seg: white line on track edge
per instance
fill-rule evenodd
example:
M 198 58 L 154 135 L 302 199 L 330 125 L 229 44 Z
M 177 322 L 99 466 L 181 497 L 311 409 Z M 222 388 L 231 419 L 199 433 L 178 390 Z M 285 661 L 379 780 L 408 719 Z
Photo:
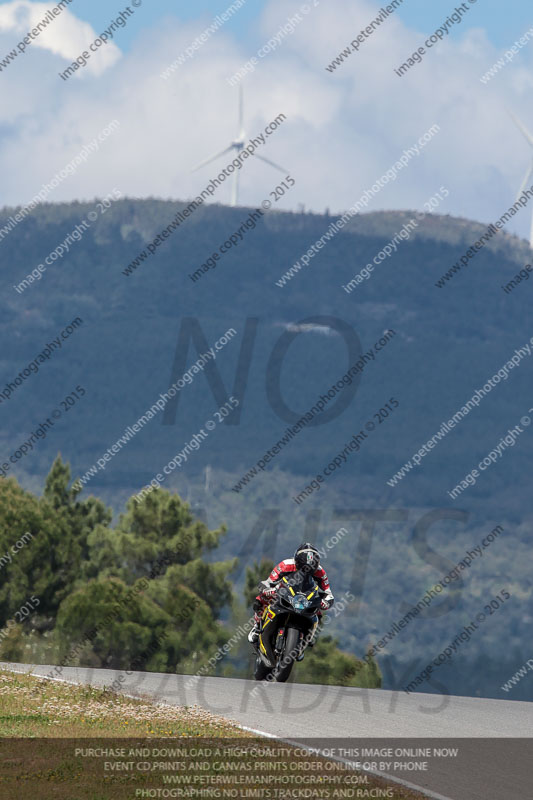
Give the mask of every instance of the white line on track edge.
M 325 758 L 344 764 L 350 768 L 355 769 L 352 762 L 341 757 L 327 755 L 321 752 L 317 754 L 314 749 L 298 741 L 287 739 L 262 731 L 238 724 L 238 727 L 249 732 L 254 733 L 263 737 L 277 740 L 295 747 L 305 749 L 316 755 L 321 755 Z M 454 799 L 437 793 L 392 775 L 375 770 L 357 770 L 366 773 L 368 773 L 401 785 L 407 788 L 421 792 L 433 800 L 452 800 Z
M 358 771 L 365 772 L 401 785 L 407 788 L 424 793 L 428 797 L 434 800 L 454 800 L 452 798 L 432 792 L 425 788 L 409 782 L 397 777 L 379 771 L 365 770 Z M 265 738 L 274 739 L 295 747 L 306 749 L 310 752 L 314 752 L 314 749 L 305 745 L 300 742 L 282 738 L 277 735 L 242 725 L 232 720 L 240 729 L 256 734 Z M 27 674 L 46 680 L 61 682 L 72 685 L 88 685 L 79 682 L 57 677 L 52 678 L 35 674 L 30 672 L 25 672 Z M 344 764 L 350 768 L 354 769 L 353 763 L 344 758 L 323 754 L 322 752 L 318 753 L 323 757 Z M 121 692 L 126 697 L 137 700 L 142 699 L 138 696 L 128 694 Z M 22 670 L 9 670 L 15 672 L 23 672 Z M 164 702 L 160 705 L 173 705 Z

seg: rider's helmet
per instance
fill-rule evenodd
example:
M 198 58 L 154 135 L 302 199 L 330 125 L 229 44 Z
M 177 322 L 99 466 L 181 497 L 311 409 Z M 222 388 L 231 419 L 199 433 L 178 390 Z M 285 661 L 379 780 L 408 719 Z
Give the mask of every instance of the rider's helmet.
M 308 542 L 300 544 L 295 553 L 294 558 L 296 568 L 311 572 L 315 572 L 319 565 L 320 557 L 318 549 Z

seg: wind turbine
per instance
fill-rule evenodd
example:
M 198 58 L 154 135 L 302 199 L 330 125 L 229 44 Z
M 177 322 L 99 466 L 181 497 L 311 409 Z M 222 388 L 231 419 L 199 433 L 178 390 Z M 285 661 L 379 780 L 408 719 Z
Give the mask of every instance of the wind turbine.
M 243 93 L 242 84 L 239 84 L 238 128 L 239 132 L 237 136 L 226 149 L 216 154 L 201 162 L 192 172 L 195 172 L 224 155 L 233 151 L 238 156 L 245 147 L 246 139 L 246 134 L 243 121 L 244 114 L 243 107 Z M 237 206 L 239 198 L 239 189 L 240 169 L 235 169 L 232 188 L 231 199 L 231 206 Z M 254 153 L 254 157 L 268 164 L 283 173 L 287 174 L 287 170 L 271 161 L 261 156 Z
M 514 122 L 521 132 L 533 150 L 533 137 L 519 119 L 511 112 L 509 113 Z M 533 175 L 533 155 L 532 155 L 530 164 L 524 178 L 517 196 L 517 200 L 521 196 L 528 183 Z M 530 232 L 530 245 L 533 249 L 533 214 L 532 216 L 532 222 Z

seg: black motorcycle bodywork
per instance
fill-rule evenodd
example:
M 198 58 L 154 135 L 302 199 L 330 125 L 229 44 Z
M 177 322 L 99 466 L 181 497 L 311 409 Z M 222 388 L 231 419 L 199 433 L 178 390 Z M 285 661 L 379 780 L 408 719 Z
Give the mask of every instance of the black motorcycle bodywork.
M 322 594 L 311 575 L 299 571 L 289 578 L 283 577 L 272 601 L 265 609 L 263 613 L 260 632 L 257 645 L 257 657 L 254 676 L 256 680 L 275 680 L 282 683 L 288 679 L 295 661 L 302 657 L 309 642 L 314 637 L 318 622 L 318 611 L 320 607 Z

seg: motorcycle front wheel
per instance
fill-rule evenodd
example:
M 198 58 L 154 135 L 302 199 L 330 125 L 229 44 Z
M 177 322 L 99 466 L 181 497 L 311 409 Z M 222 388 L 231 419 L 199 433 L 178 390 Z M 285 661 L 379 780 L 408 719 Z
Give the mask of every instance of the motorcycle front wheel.
M 276 682 L 286 682 L 290 675 L 294 662 L 299 651 L 300 631 L 294 628 L 287 629 L 284 652 L 280 660 L 281 666 L 278 667 L 276 671 Z
M 254 669 L 254 680 L 259 681 L 266 680 L 268 676 L 272 671 L 272 669 L 266 666 L 263 662 L 259 656 L 257 656 Z

